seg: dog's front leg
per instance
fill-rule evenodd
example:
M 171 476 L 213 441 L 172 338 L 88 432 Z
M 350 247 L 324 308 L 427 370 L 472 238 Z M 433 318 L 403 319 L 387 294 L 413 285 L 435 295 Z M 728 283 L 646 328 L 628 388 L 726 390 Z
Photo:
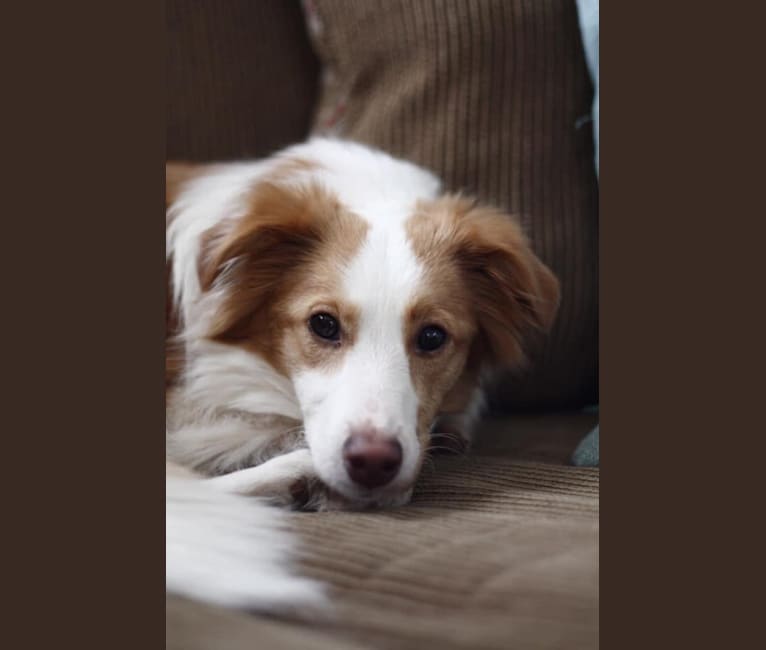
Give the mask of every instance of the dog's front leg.
M 308 483 L 318 481 L 309 450 L 304 448 L 292 451 L 275 457 L 257 466 L 235 471 L 228 474 L 206 479 L 207 483 L 218 490 L 250 496 L 267 497 L 276 501 L 282 505 L 295 505 L 296 501 L 300 501 Z

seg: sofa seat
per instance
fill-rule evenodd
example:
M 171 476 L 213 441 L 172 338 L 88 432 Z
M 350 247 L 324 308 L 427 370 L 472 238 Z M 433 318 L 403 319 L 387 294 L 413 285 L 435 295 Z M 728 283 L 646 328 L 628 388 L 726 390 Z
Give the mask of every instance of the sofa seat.
M 167 647 L 180 649 L 309 648 L 443 649 L 512 648 L 595 648 L 598 644 L 598 553 L 599 469 L 569 467 L 568 459 L 582 436 L 596 424 L 597 416 L 583 413 L 516 416 L 486 420 L 470 454 L 437 456 L 423 471 L 411 504 L 396 510 L 366 513 L 304 513 L 295 516 L 295 529 L 303 542 L 300 563 L 303 574 L 325 581 L 331 588 L 332 614 L 315 620 L 300 612 L 277 618 L 227 611 L 169 596 L 167 602 Z

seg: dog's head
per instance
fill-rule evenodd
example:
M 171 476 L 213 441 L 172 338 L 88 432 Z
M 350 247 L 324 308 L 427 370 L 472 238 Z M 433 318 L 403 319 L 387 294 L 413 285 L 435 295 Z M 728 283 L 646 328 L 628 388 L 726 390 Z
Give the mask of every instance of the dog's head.
M 244 215 L 218 224 L 205 233 L 200 267 L 201 289 L 221 295 L 206 336 L 242 348 L 261 358 L 292 381 L 303 416 L 306 438 L 319 476 L 331 488 L 353 502 L 387 504 L 405 501 L 419 472 L 436 416 L 466 408 L 482 373 L 488 366 L 518 366 L 523 360 L 523 344 L 530 332 L 549 328 L 558 306 L 558 284 L 552 273 L 535 257 L 514 218 L 457 196 L 438 196 L 430 175 L 405 163 L 378 172 L 395 178 L 368 178 L 365 188 L 356 169 L 351 178 L 323 169 L 323 161 L 299 161 L 251 186 Z

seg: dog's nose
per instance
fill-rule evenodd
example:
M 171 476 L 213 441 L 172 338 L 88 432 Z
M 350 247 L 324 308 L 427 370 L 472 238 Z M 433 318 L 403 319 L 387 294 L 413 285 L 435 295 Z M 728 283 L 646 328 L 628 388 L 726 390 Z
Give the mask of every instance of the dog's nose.
M 390 482 L 396 475 L 402 463 L 402 447 L 397 440 L 373 431 L 351 433 L 344 444 L 343 451 L 345 468 L 352 481 L 367 488 L 374 488 L 382 486 Z

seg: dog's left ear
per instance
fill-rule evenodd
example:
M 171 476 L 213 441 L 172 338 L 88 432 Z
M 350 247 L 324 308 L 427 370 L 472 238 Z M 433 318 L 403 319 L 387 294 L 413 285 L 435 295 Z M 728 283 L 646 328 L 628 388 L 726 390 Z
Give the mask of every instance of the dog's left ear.
M 534 332 L 548 332 L 553 325 L 560 301 L 559 282 L 551 271 L 536 256 L 517 221 L 512 217 L 494 209 L 464 204 L 456 222 L 457 245 L 455 253 L 466 277 L 478 320 L 485 354 L 493 364 L 511 367 L 519 365 L 525 360 L 524 349 Z

